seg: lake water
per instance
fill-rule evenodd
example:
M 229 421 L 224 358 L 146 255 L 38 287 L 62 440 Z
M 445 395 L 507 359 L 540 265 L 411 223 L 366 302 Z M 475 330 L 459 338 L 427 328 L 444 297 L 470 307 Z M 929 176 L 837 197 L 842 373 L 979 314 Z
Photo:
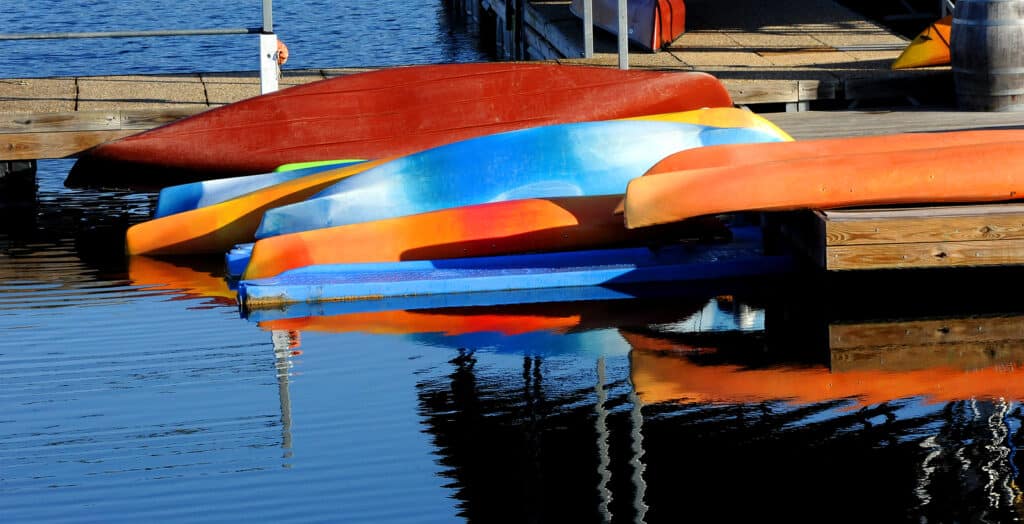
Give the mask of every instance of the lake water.
M 217 258 L 169 261 L 121 256 L 124 230 L 152 212 L 153 195 L 63 188 L 70 161 L 43 161 L 39 168 L 37 205 L 3 208 L 0 221 L 0 516 L 3 522 L 273 521 L 278 522 L 585 522 L 776 521 L 855 522 L 1005 522 L 1019 520 L 1024 509 L 1019 485 L 1024 353 L 1024 314 L 1012 298 L 1014 272 L 985 272 L 953 285 L 947 275 L 885 276 L 823 282 L 794 277 L 694 284 L 638 299 L 560 301 L 497 306 L 354 312 L 351 305 L 240 316 Z M 437 2 L 405 3 L 277 2 L 275 28 L 292 50 L 291 68 L 486 60 L 473 39 Z M 246 69 L 256 44 L 252 37 L 4 43 L 0 65 L 6 77 L 233 70 Z M 99 1 L 75 7 L 52 0 L 8 3 L 0 14 L 5 32 L 152 29 L 259 25 L 259 2 Z M 987 291 L 996 286 L 1012 296 L 995 299 Z

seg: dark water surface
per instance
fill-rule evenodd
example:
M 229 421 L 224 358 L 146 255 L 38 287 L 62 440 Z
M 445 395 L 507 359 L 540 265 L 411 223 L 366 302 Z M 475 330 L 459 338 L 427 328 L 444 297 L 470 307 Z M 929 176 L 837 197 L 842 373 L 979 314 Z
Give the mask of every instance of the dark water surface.
M 153 195 L 66 189 L 61 185 L 71 161 L 40 162 L 38 202 L 0 211 L 0 522 L 96 521 L 565 522 L 1011 522 L 1021 516 L 1021 399 L 1024 395 L 1024 310 L 1013 299 L 1018 273 L 993 271 L 952 287 L 948 276 L 918 275 L 824 283 L 801 278 L 710 283 L 662 290 L 660 298 L 550 302 L 506 306 L 357 311 L 349 304 L 241 316 L 223 279 L 220 259 L 172 260 L 121 257 L 124 229 L 152 212 Z M 411 5 L 279 1 L 275 24 L 292 49 L 295 68 L 480 60 L 472 35 L 452 25 L 439 2 Z M 125 40 L 106 43 L 27 44 L 0 55 L 6 76 L 245 69 L 248 50 L 234 49 L 233 37 L 215 37 L 180 52 Z M 96 2 L 74 7 L 51 1 L 15 2 L 0 13 L 6 32 L 102 29 L 189 27 L 199 12 L 204 26 L 257 24 L 259 1 L 247 13 L 235 2 Z

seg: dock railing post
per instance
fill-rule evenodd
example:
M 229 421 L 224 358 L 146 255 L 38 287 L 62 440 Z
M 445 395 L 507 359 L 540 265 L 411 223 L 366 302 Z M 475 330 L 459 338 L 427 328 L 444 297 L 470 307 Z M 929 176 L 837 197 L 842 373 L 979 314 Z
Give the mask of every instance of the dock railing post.
M 263 21 L 262 30 L 259 36 L 260 56 L 260 78 L 261 94 L 273 92 L 278 90 L 278 78 L 279 72 L 277 38 L 273 31 L 272 0 L 263 0 L 262 6 L 263 14 Z
M 619 68 L 624 70 L 629 69 L 628 44 L 627 0 L 618 0 L 618 37 L 617 41 L 618 45 L 618 62 Z
M 584 43 L 584 48 L 583 57 L 588 59 L 593 57 L 594 50 L 593 27 L 593 9 L 592 0 L 583 0 L 583 21 Z

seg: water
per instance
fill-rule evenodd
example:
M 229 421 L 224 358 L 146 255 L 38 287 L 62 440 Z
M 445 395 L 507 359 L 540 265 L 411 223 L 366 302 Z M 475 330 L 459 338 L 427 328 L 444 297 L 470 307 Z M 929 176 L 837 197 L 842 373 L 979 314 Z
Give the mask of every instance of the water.
M 312 318 L 299 309 L 241 317 L 215 259 L 167 261 L 120 256 L 124 229 L 152 212 L 153 195 L 63 188 L 70 161 L 41 161 L 37 206 L 5 208 L 0 217 L 0 511 L 3 522 L 233 521 L 430 522 L 634 521 L 1005 522 L 1020 518 L 1021 366 L 1021 309 L 1010 296 L 994 299 L 985 291 L 1015 282 L 1013 273 L 990 272 L 958 285 L 926 275 L 822 284 L 805 278 L 710 283 L 664 290 L 668 297 L 447 309 L 349 312 L 329 306 Z M 292 68 L 483 60 L 470 32 L 460 29 L 437 3 L 368 6 L 310 1 L 278 3 L 274 25 L 292 50 Z M 0 57 L 7 77 L 245 69 L 253 43 L 240 36 L 191 39 L 18 43 Z M 201 11 L 202 26 L 256 25 L 259 1 L 249 13 L 229 2 L 99 2 L 73 7 L 52 1 L 16 2 L 0 13 L 6 32 L 195 27 L 187 15 Z

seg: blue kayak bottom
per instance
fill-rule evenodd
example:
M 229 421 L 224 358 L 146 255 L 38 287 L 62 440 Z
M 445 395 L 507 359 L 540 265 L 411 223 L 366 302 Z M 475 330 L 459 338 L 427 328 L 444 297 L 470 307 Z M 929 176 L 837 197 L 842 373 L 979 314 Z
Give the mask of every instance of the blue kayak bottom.
M 792 269 L 793 262 L 789 256 L 764 256 L 759 227 L 734 228 L 732 241 L 720 244 L 680 244 L 657 248 L 627 248 L 440 260 L 361 264 L 315 265 L 291 270 L 271 278 L 240 281 L 239 300 L 244 310 L 279 309 L 295 303 L 346 302 L 355 303 L 353 310 L 379 309 L 383 302 L 401 298 L 403 308 L 437 307 L 441 296 L 445 306 L 479 303 L 482 294 L 529 290 L 550 290 L 587 287 L 592 289 L 587 298 L 613 298 L 602 296 L 608 294 L 630 296 L 629 287 L 644 284 L 710 279 L 781 273 Z

